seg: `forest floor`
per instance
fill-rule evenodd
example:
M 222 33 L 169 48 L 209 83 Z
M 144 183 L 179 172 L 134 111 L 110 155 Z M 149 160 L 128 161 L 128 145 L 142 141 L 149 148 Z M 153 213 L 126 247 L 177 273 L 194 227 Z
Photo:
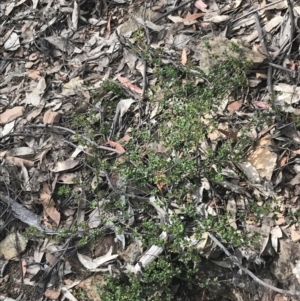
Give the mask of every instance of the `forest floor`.
M 300 300 L 300 199 L 300 147 L 299 26 L 300 6 L 293 0 L 264 1 L 216 0 L 203 1 L 147 0 L 28 0 L 12 1 L 0 2 L 0 226 L 0 300 L 56 300 L 87 301 L 200 300 L 265 301 Z

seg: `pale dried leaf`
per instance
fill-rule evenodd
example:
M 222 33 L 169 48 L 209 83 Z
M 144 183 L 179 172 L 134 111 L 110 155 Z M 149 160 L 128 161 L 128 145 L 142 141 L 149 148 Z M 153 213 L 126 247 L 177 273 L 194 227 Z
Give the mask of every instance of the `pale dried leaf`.
M 44 115 L 43 119 L 43 123 L 46 124 L 51 124 L 51 125 L 55 123 L 58 123 L 60 119 L 60 113 L 56 112 L 54 112 L 51 110 L 47 110 Z
M 8 156 L 17 157 L 25 157 L 32 156 L 36 154 L 35 150 L 29 147 L 17 147 L 7 151 L 6 155 Z
M 227 210 L 230 214 L 229 221 L 230 226 L 236 229 L 237 229 L 236 218 L 237 211 L 235 199 L 234 199 L 232 195 L 228 200 L 227 205 Z
M 25 276 L 27 269 L 27 263 L 25 259 L 22 259 L 21 264 L 22 272 L 23 276 Z
M 29 77 L 35 80 L 40 80 L 41 78 L 40 71 L 36 70 L 31 70 L 27 71 L 28 78 Z
M 89 228 L 94 229 L 92 228 L 97 228 L 102 222 L 102 218 L 100 218 L 100 211 L 101 209 L 97 207 L 98 208 L 96 208 L 90 213 L 89 218 L 88 225 L 89 223 Z
M 201 0 L 197 0 L 194 4 L 196 8 L 197 8 L 203 12 L 208 12 L 207 5 Z
M 172 22 L 177 23 L 183 22 L 183 19 L 181 17 L 177 16 L 173 16 L 169 15 L 168 18 L 168 20 L 169 18 Z
M 25 110 L 23 106 L 17 106 L 11 109 L 7 109 L 5 112 L 0 114 L 0 124 L 5 124 L 10 122 L 24 115 L 24 110 Z
M 50 189 L 49 188 L 48 184 L 44 182 L 43 185 L 43 186 L 40 192 L 40 203 L 43 205 L 45 213 L 57 224 L 55 225 L 59 225 L 61 216 L 60 214 L 54 206 L 55 206 L 55 204 L 52 198 Z
M 64 297 L 71 301 L 79 301 L 78 299 L 74 297 L 70 291 L 65 287 L 64 286 L 61 290 L 62 294 L 63 292 Z
M 273 152 L 271 152 L 268 148 L 268 146 L 273 146 L 273 142 L 270 136 L 271 135 L 268 135 L 259 140 L 259 144 L 251 155 L 248 157 L 248 161 L 255 167 L 259 174 L 261 178 L 265 178 L 270 181 L 272 177 L 273 171 L 276 165 L 277 159 L 277 154 Z
M 124 153 L 125 151 L 125 150 L 122 145 L 118 142 L 116 142 L 109 140 L 107 143 L 109 146 L 115 149 L 121 153 Z
M 277 293 L 274 298 L 274 301 L 288 301 L 288 298 L 285 296 L 281 294 Z
M 80 261 L 83 265 L 86 268 L 91 271 L 98 268 L 100 266 L 105 263 L 115 259 L 119 256 L 118 254 L 112 255 L 112 246 L 109 251 L 108 251 L 106 255 L 98 257 L 99 258 L 92 259 L 89 257 L 85 255 L 78 253 L 77 254 Z
M 10 260 L 18 260 L 19 252 L 21 252 L 21 253 L 25 251 L 27 245 L 26 240 L 19 232 L 18 232 L 7 235 L 5 239 L 0 242 L 0 253 L 5 259 Z
M 8 51 L 13 51 L 17 50 L 20 46 L 20 42 L 18 34 L 14 32 L 11 33 L 11 34 L 4 44 L 4 48 Z
M 74 2 L 74 8 L 72 14 L 72 24 L 73 28 L 71 28 L 75 31 L 77 31 L 78 25 L 78 20 L 80 12 L 80 9 L 76 0 Z
M 205 19 L 205 21 L 216 23 L 216 24 L 221 23 L 230 19 L 231 17 L 232 16 L 224 15 L 215 15 L 217 16 L 212 16 L 208 18 Z
M 56 47 L 60 50 L 68 53 L 69 55 L 73 53 L 75 48 L 74 44 L 70 41 L 67 41 L 65 38 L 57 36 L 51 36 L 43 38 L 46 40 L 50 43 Z
M 300 241 L 300 233 L 297 231 L 293 229 L 291 229 L 291 239 L 293 242 L 297 242 Z
M 135 101 L 135 100 L 131 98 L 129 99 L 124 99 L 120 100 L 117 106 L 117 112 L 119 109 L 119 114 L 120 114 L 119 118 L 121 119 L 128 110 L 132 103 L 136 102 Z M 119 124 L 121 121 L 122 120 L 119 120 Z
M 140 94 L 142 94 L 142 89 L 137 86 L 133 84 L 126 78 L 119 75 L 117 75 L 117 79 L 126 87 L 135 93 Z
M 281 238 L 283 237 L 283 233 L 280 227 L 278 225 L 272 229 L 271 232 L 272 235 L 277 238 Z
M 98 290 L 99 285 L 104 286 L 106 283 L 104 276 L 98 273 L 99 274 L 94 274 L 94 275 L 82 281 L 78 284 L 78 287 L 82 288 L 85 292 L 86 291 L 89 298 L 94 301 L 101 301 Z
M 254 100 L 253 103 L 260 108 L 267 109 L 271 108 L 270 107 L 270 105 L 266 102 Z
M 235 101 L 231 103 L 228 106 L 228 110 L 231 114 L 240 109 L 242 105 L 242 102 L 240 101 Z
M 254 184 L 259 183 L 260 183 L 260 178 L 259 174 L 256 169 L 251 163 L 247 162 L 241 162 L 243 163 L 238 163 L 239 166 L 245 174 L 250 182 Z
M 59 172 L 72 169 L 77 166 L 80 162 L 81 161 L 76 160 L 68 159 L 65 161 L 59 161 L 55 163 L 54 168 L 50 169 L 53 172 Z
M 41 78 L 38 83 L 36 87 L 36 88 L 33 89 L 31 93 L 26 93 L 26 98 L 21 102 L 23 103 L 35 106 L 39 106 L 41 104 L 41 100 L 46 88 L 46 82 L 44 78 Z
M 184 65 L 185 66 L 187 62 L 187 55 L 186 48 L 183 48 L 182 50 L 181 61 L 182 65 Z
M 58 291 L 53 290 L 49 289 L 47 289 L 44 294 L 45 296 L 46 297 L 51 299 L 52 300 L 57 300 L 59 298 L 60 294 L 60 292 Z
M 77 181 L 75 180 L 78 179 L 78 175 L 75 173 L 65 173 L 61 175 L 58 178 L 58 182 L 60 182 L 66 184 L 73 184 Z
M 22 164 L 27 167 L 29 167 L 29 168 L 34 166 L 34 161 L 26 160 L 21 158 L 13 157 L 6 156 L 5 159 L 10 164 L 17 166 L 22 166 Z
M 84 82 L 83 80 L 78 77 L 74 77 L 76 78 L 72 78 L 69 82 L 64 84 L 62 91 L 62 94 L 66 96 L 69 96 L 78 94 L 82 89 Z

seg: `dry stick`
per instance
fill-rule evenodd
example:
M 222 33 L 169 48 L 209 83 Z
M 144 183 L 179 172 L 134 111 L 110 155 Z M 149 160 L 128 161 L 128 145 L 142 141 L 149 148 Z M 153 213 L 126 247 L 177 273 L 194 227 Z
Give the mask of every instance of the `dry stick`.
M 37 125 L 27 125 L 24 127 L 42 128 L 49 128 L 49 129 L 53 128 L 66 131 L 74 135 L 76 135 L 76 132 L 72 130 L 61 126 L 50 125 L 39 124 L 35 124 Z M 98 146 L 97 143 L 96 143 L 88 138 L 88 137 L 81 135 L 80 136 L 93 145 L 100 149 L 109 151 L 114 152 L 120 155 L 124 153 L 122 152 L 121 152 L 115 149 L 109 147 L 103 146 Z
M 295 73 L 295 71 L 287 68 L 280 65 L 269 62 L 268 65 L 274 67 L 274 68 L 282 70 L 287 72 L 294 73 Z
M 143 72 L 143 82 L 142 97 L 144 97 L 147 87 L 147 81 L 148 83 L 147 76 L 147 61 L 145 60 L 143 60 L 144 65 Z M 143 25 L 145 32 L 145 33 L 147 37 L 147 43 L 149 46 L 151 41 L 150 38 L 149 31 L 147 27 L 146 20 L 146 7 L 144 7 L 143 15 L 143 19 L 144 23 Z M 139 104 L 140 106 L 140 101 Z M 146 2 L 145 3 L 146 5 Z M 140 110 L 140 107 L 139 108 Z
M 84 150 L 82 146 L 78 146 L 69 141 L 65 139 L 62 139 L 63 142 L 72 146 L 76 149 L 77 148 L 78 148 L 84 153 L 92 157 L 96 157 L 94 155 Z
M 186 2 L 185 2 L 178 6 L 172 9 L 161 16 L 153 21 L 153 23 L 155 23 L 159 21 L 167 16 L 172 13 L 183 7 L 188 4 L 194 1 L 195 0 L 190 0 Z M 281 1 L 283 0 L 279 0 Z
M 250 271 L 241 264 L 236 257 L 231 254 L 215 236 L 209 232 L 208 233 L 209 237 L 220 247 L 229 258 L 232 262 L 233 264 L 239 268 L 249 276 L 256 282 L 260 284 L 262 284 L 261 285 L 281 294 L 295 296 L 300 296 L 300 292 L 281 289 L 280 289 L 265 282 L 256 276 Z
M 261 43 L 262 47 L 263 53 L 266 57 L 270 58 L 270 55 L 267 49 L 266 44 L 263 37 L 263 34 L 259 19 L 258 13 L 256 13 L 258 12 L 254 13 L 256 27 L 258 32 L 259 39 Z
M 257 12 L 254 13 L 254 14 L 256 26 L 259 38 L 260 41 L 262 46 L 263 52 L 264 55 L 270 59 L 271 59 L 271 57 L 266 46 L 266 44 L 264 40 L 262 29 L 259 21 L 259 17 Z M 269 65 L 268 68 L 267 84 L 269 93 L 272 94 L 274 92 L 272 80 L 273 74 L 273 69 L 271 65 Z
M 290 45 L 289 49 L 287 53 L 287 55 L 291 55 L 290 54 L 292 47 L 293 38 L 295 31 L 295 23 L 293 11 L 293 6 L 290 0 L 287 0 L 288 6 L 289 15 L 291 19 L 291 23 L 290 40 Z

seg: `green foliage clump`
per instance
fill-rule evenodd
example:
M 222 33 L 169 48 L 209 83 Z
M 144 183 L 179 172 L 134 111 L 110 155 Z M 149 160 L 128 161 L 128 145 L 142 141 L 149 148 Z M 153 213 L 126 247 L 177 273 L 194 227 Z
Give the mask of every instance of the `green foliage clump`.
M 99 288 L 102 301 L 173 300 L 172 287 L 180 279 L 184 279 L 187 284 L 193 284 L 193 279 L 196 273 L 195 264 L 201 260 L 198 251 L 189 244 L 187 238 L 194 234 L 200 240 L 204 231 L 215 231 L 223 242 L 239 246 L 252 244 L 255 237 L 249 238 L 246 233 L 240 233 L 230 225 L 230 216 L 225 214 L 217 217 L 209 216 L 205 218 L 200 216 L 195 203 L 188 196 L 201 185 L 201 178 L 222 182 L 224 178 L 223 169 L 242 159 L 246 151 L 252 144 L 251 140 L 245 135 L 223 138 L 216 142 L 210 142 L 208 136 L 211 132 L 218 129 L 218 117 L 220 106 L 234 89 L 248 88 L 246 72 L 250 64 L 245 60 L 227 56 L 226 60 L 221 61 L 206 75 L 196 66 L 191 64 L 187 67 L 163 64 L 158 49 L 153 54 L 150 48 L 142 45 L 139 49 L 132 47 L 139 55 L 142 48 L 143 58 L 154 71 L 156 82 L 148 96 L 151 102 L 157 102 L 160 109 L 154 123 L 144 122 L 137 126 L 132 122 L 130 130 L 131 139 L 126 145 L 126 154 L 119 160 L 110 160 L 104 157 L 103 152 L 93 147 L 94 156 L 88 159 L 88 163 L 96 178 L 103 177 L 103 171 L 109 174 L 116 174 L 125 181 L 128 187 L 133 186 L 136 190 L 137 200 L 141 196 L 154 196 L 160 207 L 166 209 L 165 222 L 160 222 L 156 211 L 149 202 L 139 201 L 136 207 L 131 203 L 129 194 L 123 194 L 116 188 L 111 192 L 106 194 L 94 187 L 95 196 L 90 208 L 96 208 L 98 199 L 109 198 L 102 208 L 104 221 L 113 222 L 115 233 L 139 238 L 145 247 L 153 245 L 163 247 L 164 251 L 143 273 L 141 279 L 132 274 L 124 274 L 117 278 L 107 277 L 107 286 Z M 84 131 L 92 139 L 107 136 L 116 104 L 124 91 L 111 82 L 104 82 L 102 89 L 106 93 L 111 93 L 113 101 L 109 103 L 102 99 L 106 112 L 107 118 L 100 123 L 92 118 L 97 113 L 91 109 L 88 117 L 79 117 L 74 119 L 74 125 Z M 258 126 L 267 122 L 269 117 L 262 114 L 250 121 L 248 127 L 237 127 L 228 120 L 229 129 L 246 133 L 252 126 Z M 141 214 L 134 223 L 129 225 L 130 215 L 128 211 L 129 206 Z M 177 204 L 180 209 L 175 213 L 168 214 L 171 202 Z M 144 38 L 141 30 L 133 37 L 139 42 Z M 168 241 L 159 237 L 164 230 L 168 235 Z M 82 184 L 85 190 L 90 186 L 88 180 Z M 209 141 L 206 149 L 202 151 L 202 143 Z M 83 238 L 80 242 L 84 246 L 88 242 Z M 195 84 L 195 73 L 200 82 Z M 120 130 L 119 135 L 125 134 Z M 66 193 L 63 189 L 60 193 Z M 237 50 L 234 45 L 232 49 Z

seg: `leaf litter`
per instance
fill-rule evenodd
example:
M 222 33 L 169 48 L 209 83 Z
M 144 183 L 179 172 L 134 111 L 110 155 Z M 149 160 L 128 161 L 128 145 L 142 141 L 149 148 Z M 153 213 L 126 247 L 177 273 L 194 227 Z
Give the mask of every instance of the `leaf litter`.
M 191 235 L 186 235 L 185 240 L 206 260 L 223 268 L 236 256 L 230 266 L 235 267 L 234 286 L 226 285 L 227 293 L 214 291 L 214 295 L 232 300 L 254 300 L 258 295 L 265 300 L 283 300 L 282 295 L 288 294 L 299 297 L 299 247 L 300 233 L 298 217 L 299 179 L 299 129 L 297 116 L 300 112 L 298 79 L 299 57 L 296 50 L 300 47 L 297 36 L 300 8 L 295 1 L 252 2 L 232 1 L 177 1 L 157 0 L 150 4 L 146 1 L 115 1 L 113 6 L 102 0 L 105 15 L 97 5 L 92 9 L 94 1 L 70 3 L 63 1 L 32 1 L 29 8 L 23 0 L 15 4 L 4 0 L 0 5 L 1 15 L 11 17 L 0 25 L 0 45 L 2 52 L 0 66 L 1 189 L 2 229 L 0 252 L 6 260 L 20 260 L 22 271 L 10 274 L 11 282 L 37 285 L 46 297 L 57 300 L 63 295 L 67 300 L 77 300 L 73 293 L 80 287 L 90 292 L 94 300 L 96 283 L 85 278 L 83 272 L 115 275 L 121 271 L 134 273 L 139 278 L 167 249 L 154 243 L 145 245 L 127 233 L 118 232 L 117 220 L 135 227 L 148 214 L 139 201 L 147 202 L 152 208 L 153 218 L 163 225 L 172 226 L 171 216 L 184 217 L 185 205 L 171 199 L 169 209 L 150 190 L 135 183 L 126 183 L 125 177 L 116 170 L 109 175 L 104 169 L 98 176 L 88 158 L 95 155 L 92 149 L 96 146 L 103 161 L 123 162 L 127 156 L 128 144 L 134 142 L 143 161 L 150 160 L 151 152 L 170 160 L 171 156 L 180 158 L 181 154 L 165 147 L 162 141 L 151 142 L 133 141 L 132 132 L 148 124 L 156 125 L 164 111 L 159 102 L 163 89 L 175 90 L 166 80 L 163 87 L 157 87 L 155 70 L 147 65 L 138 41 L 141 28 L 148 35 L 144 43 L 154 49 L 161 47 L 163 63 L 186 66 L 193 63 L 200 67 L 204 75 L 195 70 L 195 87 L 199 83 L 211 84 L 206 77 L 210 70 L 229 56 L 239 58 L 239 53 L 232 49 L 233 42 L 252 65 L 247 75 L 250 86 L 248 91 L 229 91 L 216 112 L 203 116 L 208 125 L 213 118 L 219 124 L 209 132 L 207 141 L 201 141 L 202 158 L 207 158 L 209 145 L 218 153 L 218 144 L 238 142 L 241 137 L 252 137 L 252 146 L 245 150 L 243 161 L 223 166 L 221 171 L 222 179 L 203 179 L 186 201 L 195 203 L 198 216 L 206 220 L 228 214 L 231 227 L 239 232 L 248 231 L 250 236 L 259 231 L 262 235 L 259 246 L 238 247 L 212 235 L 218 235 L 217 228 L 202 232 L 200 240 Z M 109 121 L 110 132 L 108 136 L 82 130 L 90 109 L 97 118 L 94 123 Z M 98 192 L 117 194 L 124 205 L 128 197 L 132 203 L 124 210 L 117 209 L 107 213 L 104 208 L 110 199 L 96 199 Z M 38 259 L 33 259 L 33 242 L 42 243 L 46 235 L 61 235 L 56 249 L 41 252 Z M 92 229 L 100 229 L 101 233 L 94 243 L 94 249 L 100 248 L 104 242 L 101 238 L 113 233 L 116 242 L 108 240 L 105 253 L 96 255 L 89 249 Z M 254 126 L 247 132 L 243 131 L 245 125 L 254 117 L 265 113 L 273 114 L 272 124 Z M 162 196 L 168 188 L 168 171 L 156 173 L 154 183 Z M 111 91 L 101 91 L 100 87 L 107 79 L 120 89 L 122 96 L 114 102 Z M 0 294 L 9 297 L 16 297 L 29 292 L 5 287 Z M 30 269 L 31 264 L 40 263 L 44 257 L 48 263 L 43 276 L 38 275 L 39 269 Z M 54 280 L 58 272 L 64 275 L 73 274 L 73 285 Z M 154 94 L 158 91 L 155 104 L 145 97 L 145 91 Z M 172 234 L 164 231 L 156 235 L 166 242 Z M 266 263 L 271 276 L 264 276 L 260 262 Z M 92 189 L 84 191 L 81 184 L 90 179 Z M 59 271 L 58 263 L 64 261 L 69 267 Z M 220 275 L 211 267 L 209 277 L 214 278 Z M 82 116 L 77 125 L 72 124 L 71 119 Z M 88 237 L 88 243 L 81 246 L 76 240 L 84 241 Z M 233 252 L 229 257 L 224 244 Z M 264 289 L 254 288 L 257 281 Z M 245 214 L 245 221 L 239 219 L 240 214 Z M 240 264 L 246 259 L 248 268 Z M 271 209 L 267 212 L 262 212 L 267 205 Z M 173 296 L 180 297 L 180 289 Z M 92 144 L 83 146 L 83 140 Z M 254 261 L 257 267 L 249 267 Z M 26 244 L 25 235 L 31 242 Z M 53 284 L 55 289 L 46 288 Z

